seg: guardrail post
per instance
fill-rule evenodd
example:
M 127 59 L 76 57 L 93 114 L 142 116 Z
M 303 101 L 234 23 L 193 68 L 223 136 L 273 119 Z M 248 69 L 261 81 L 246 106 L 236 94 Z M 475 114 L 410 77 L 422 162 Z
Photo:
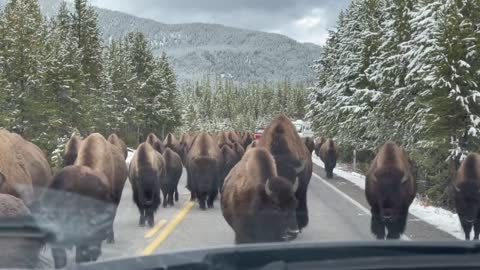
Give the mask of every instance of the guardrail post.
M 353 150 L 353 171 L 356 171 L 356 150 Z

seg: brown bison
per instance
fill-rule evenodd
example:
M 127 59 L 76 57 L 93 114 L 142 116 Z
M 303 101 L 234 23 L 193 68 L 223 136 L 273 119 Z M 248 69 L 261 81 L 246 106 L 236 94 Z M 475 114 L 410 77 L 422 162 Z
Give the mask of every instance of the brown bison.
M 242 136 L 243 146 L 246 149 L 254 140 L 253 136 L 249 131 L 245 131 L 247 132 L 244 132 Z
M 140 212 L 139 226 L 144 226 L 146 220 L 149 226 L 153 227 L 154 223 L 154 214 L 158 208 L 161 202 L 160 195 L 160 184 L 166 180 L 166 165 L 163 156 L 159 153 L 148 143 L 140 144 L 135 153 L 130 164 L 129 173 L 129 178 L 133 191 L 133 199 Z
M 299 179 L 299 184 L 295 194 L 298 201 L 298 206 L 296 210 L 297 221 L 300 230 L 307 226 L 308 222 L 307 193 L 308 186 L 312 173 L 312 160 L 307 148 L 298 134 L 290 119 L 284 115 L 280 114 L 274 118 L 270 124 L 265 130 L 262 137 L 258 141 L 257 147 L 264 147 L 272 154 L 276 162 L 278 175 L 286 178 L 292 182 L 297 178 Z
M 117 148 L 110 143 L 99 133 L 92 133 L 81 144 L 77 159 L 74 164 L 76 166 L 83 166 L 88 167 L 97 172 L 105 175 L 108 180 L 112 199 L 116 207 L 117 207 L 120 202 L 124 186 L 128 175 L 128 171 L 124 157 Z M 109 243 L 114 243 L 113 219 L 112 221 L 110 231 L 106 241 Z
M 335 142 L 331 139 L 328 139 L 321 145 L 320 150 L 320 159 L 323 161 L 326 173 L 326 177 L 329 178 L 333 178 L 333 171 L 336 166 L 337 158 L 338 160 L 338 148 Z
M 179 196 L 177 187 L 181 176 L 182 175 L 183 167 L 181 159 L 179 155 L 171 149 L 167 148 L 164 153 L 163 156 L 165 160 L 166 168 L 166 176 L 162 182 L 160 182 L 160 187 L 162 191 L 164 199 L 163 203 L 163 207 L 167 207 L 167 204 L 173 206 L 174 204 L 174 200 L 178 202 Z
M 310 154 L 312 154 L 315 148 L 315 144 L 313 139 L 309 137 L 307 137 L 303 139 L 304 143 L 308 150 L 309 150 Z
M 241 139 L 240 138 L 236 132 L 234 131 L 229 131 L 228 134 L 228 138 L 231 143 L 242 143 Z
M 241 157 L 230 147 L 227 145 L 223 145 L 221 148 L 221 155 L 222 159 L 220 163 L 222 167 L 221 168 L 220 176 L 219 181 L 219 189 L 221 192 L 224 182 L 224 181 L 227 176 L 232 169 L 239 161 Z
M 53 176 L 50 166 L 47 160 L 45 155 L 41 149 L 34 144 L 24 139 L 19 135 L 14 133 L 10 133 L 6 135 L 9 136 L 16 150 L 24 159 L 26 168 L 30 174 L 32 182 L 34 195 L 34 200 L 37 201 L 39 200 L 43 193 L 50 184 Z
M 180 144 L 180 155 L 182 159 L 184 166 L 186 166 L 188 155 L 189 150 L 196 135 L 197 134 L 189 134 L 185 133 L 182 137 L 179 144 Z
M 153 148 L 161 154 L 165 151 L 165 146 L 161 140 L 153 133 L 151 133 L 147 136 L 146 143 L 150 144 Z
M 173 134 L 169 133 L 165 138 L 164 142 L 163 143 L 166 148 L 169 148 L 178 154 L 179 152 L 179 142 L 175 137 Z
M 243 147 L 240 143 L 236 142 L 234 143 L 233 144 L 232 149 L 234 150 L 237 155 L 239 160 L 242 158 L 245 153 L 245 151 Z
M 187 188 L 191 191 L 193 199 L 197 198 L 199 202 L 199 205 L 202 210 L 206 209 L 205 201 L 209 208 L 213 208 L 213 204 L 218 192 L 218 186 L 221 155 L 220 150 L 210 134 L 206 133 L 201 133 L 195 137 L 188 153 L 187 164 Z
M 457 173 L 454 184 L 455 192 L 455 203 L 460 222 L 464 231 L 466 240 L 470 240 L 470 234 L 473 226 L 474 232 L 474 240 L 478 240 L 480 233 L 480 158 L 480 154 L 472 153 L 463 161 Z
M 127 145 L 126 145 L 124 141 L 119 138 L 114 132 L 113 134 L 109 135 L 109 136 L 107 139 L 111 144 L 117 147 L 117 148 L 124 157 L 124 159 L 126 159 L 128 155 Z
M 231 148 L 233 147 L 233 143 L 231 141 L 228 136 L 228 132 L 219 132 L 215 138 L 219 148 L 221 148 L 225 145 L 229 146 Z
M 39 239 L 17 236 L 0 237 L 0 264 L 2 268 L 22 269 L 27 268 L 33 268 L 37 267 L 40 252 L 44 244 L 43 240 Z M 31 220 L 32 218 L 30 211 L 26 206 L 21 199 L 15 197 L 7 194 L 0 194 L 0 218 L 5 221 L 17 222 L 14 220 L 18 219 L 18 222 L 26 222 L 22 220 Z M 20 223 L 19 226 L 23 224 Z
M 379 239 L 385 239 L 385 229 L 389 230 L 386 239 L 399 239 L 401 235 L 405 230 L 409 207 L 414 199 L 416 192 L 416 180 L 412 173 L 412 167 L 405 152 L 394 143 L 389 142 L 381 147 L 371 165 L 366 177 L 366 183 L 365 190 L 366 198 L 371 208 L 371 232 Z
M 70 139 L 65 146 L 64 155 L 63 154 L 64 167 L 66 166 L 73 165 L 77 157 L 80 146 L 82 139 L 78 136 L 73 135 Z
M 320 157 L 320 151 L 321 147 L 326 140 L 324 137 L 319 138 L 318 136 L 314 141 L 315 145 L 314 146 L 314 151 L 317 156 Z
M 76 262 L 96 261 L 100 255 L 102 241 L 111 236 L 112 225 L 115 213 L 116 203 L 112 198 L 111 183 L 105 174 L 97 166 L 95 170 L 86 166 L 73 165 L 66 167 L 57 173 L 54 178 L 49 190 L 45 193 L 42 202 L 42 215 L 39 215 L 42 219 L 54 224 L 52 229 L 57 235 L 52 247 L 52 253 L 56 268 L 64 268 L 67 263 L 67 255 L 65 249 L 76 245 Z M 78 153 L 83 159 L 87 149 L 82 150 Z M 91 160 L 99 164 L 98 157 L 91 157 Z M 87 137 L 86 144 L 90 144 L 91 140 Z
M 274 158 L 265 148 L 254 148 L 246 152 L 244 157 L 232 170 L 225 181 L 221 198 L 222 215 L 235 233 L 235 240 L 236 244 L 247 243 L 268 242 L 289 240 L 295 238 L 299 231 L 295 214 L 297 202 L 295 194 L 299 184 L 298 178 L 294 178 L 294 182 L 278 175 Z

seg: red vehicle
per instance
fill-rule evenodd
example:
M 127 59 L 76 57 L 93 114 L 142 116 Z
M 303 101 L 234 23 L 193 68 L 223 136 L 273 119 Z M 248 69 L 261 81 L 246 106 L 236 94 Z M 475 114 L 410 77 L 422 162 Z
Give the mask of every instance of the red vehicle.
M 264 132 L 264 128 L 256 128 L 253 137 L 254 135 L 254 139 L 256 140 L 262 137 L 262 136 Z

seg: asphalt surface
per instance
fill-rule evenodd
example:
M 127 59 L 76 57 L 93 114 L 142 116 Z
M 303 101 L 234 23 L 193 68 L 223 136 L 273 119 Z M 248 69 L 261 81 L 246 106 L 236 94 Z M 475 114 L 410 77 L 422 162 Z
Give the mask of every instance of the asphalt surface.
M 215 201 L 214 209 L 200 210 L 197 203 L 189 202 L 190 194 L 185 188 L 186 174 L 184 170 L 179 186 L 179 200 L 173 207 L 161 208 L 155 214 L 156 227 L 152 228 L 138 226 L 139 213 L 132 199 L 132 190 L 128 180 L 125 187 L 115 221 L 115 244 L 102 244 L 102 254 L 99 260 L 172 252 L 184 250 L 208 248 L 234 245 L 234 233 L 224 220 L 220 208 L 220 200 Z M 369 208 L 365 200 L 363 191 L 352 183 L 335 175 L 333 179 L 326 180 L 324 170 L 314 164 L 314 174 L 310 182 L 307 199 L 308 203 L 310 221 L 308 225 L 295 241 L 313 242 L 324 241 L 363 241 L 375 240 L 370 231 L 370 217 Z M 417 217 L 410 215 L 404 240 L 455 240 L 454 237 L 424 222 Z M 46 250 L 44 256 L 47 261 L 51 260 L 50 250 Z M 69 256 L 74 256 L 72 251 Z

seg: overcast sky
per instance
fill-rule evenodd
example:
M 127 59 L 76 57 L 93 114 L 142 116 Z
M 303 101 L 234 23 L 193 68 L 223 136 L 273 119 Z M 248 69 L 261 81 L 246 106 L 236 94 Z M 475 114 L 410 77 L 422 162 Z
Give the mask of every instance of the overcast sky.
M 101 7 L 124 12 L 141 17 L 153 19 L 165 23 L 186 23 L 193 22 L 216 23 L 230 26 L 283 34 L 302 42 L 308 42 L 323 44 L 327 36 L 327 31 L 334 26 L 339 12 L 347 6 L 350 0 L 91 0 L 93 5 Z

